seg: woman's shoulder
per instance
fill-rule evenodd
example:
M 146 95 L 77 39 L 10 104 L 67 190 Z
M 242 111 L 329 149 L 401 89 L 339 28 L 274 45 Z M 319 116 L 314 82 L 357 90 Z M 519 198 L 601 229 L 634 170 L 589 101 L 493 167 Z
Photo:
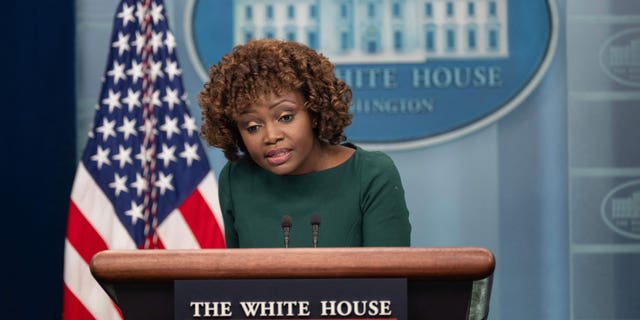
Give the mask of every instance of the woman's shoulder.
M 234 176 L 234 178 L 238 178 L 247 175 L 252 175 L 256 174 L 259 169 L 257 165 L 247 156 L 241 156 L 239 160 L 233 161 L 228 161 L 223 167 L 221 171 L 221 176 Z
M 387 154 L 381 151 L 365 149 L 352 143 L 349 143 L 344 145 L 354 148 L 356 151 L 354 155 L 356 162 L 360 165 L 365 166 L 369 168 L 381 168 L 396 167 L 391 157 Z

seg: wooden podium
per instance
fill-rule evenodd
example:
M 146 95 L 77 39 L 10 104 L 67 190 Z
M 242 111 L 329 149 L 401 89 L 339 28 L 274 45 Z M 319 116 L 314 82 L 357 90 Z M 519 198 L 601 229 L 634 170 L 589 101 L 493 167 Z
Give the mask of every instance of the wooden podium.
M 360 247 L 356 248 L 313 248 L 170 250 L 108 250 L 97 253 L 91 260 L 91 271 L 94 277 L 121 309 L 126 319 L 172 319 L 174 314 L 174 280 L 193 279 L 306 279 L 339 278 L 407 278 L 407 308 L 409 319 L 487 319 L 495 260 L 493 254 L 487 249 L 475 247 Z

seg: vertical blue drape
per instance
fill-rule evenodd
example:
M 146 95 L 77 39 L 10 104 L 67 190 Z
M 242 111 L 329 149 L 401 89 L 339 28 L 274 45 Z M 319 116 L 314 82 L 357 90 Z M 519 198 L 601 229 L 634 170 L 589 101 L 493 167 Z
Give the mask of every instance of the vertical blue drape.
M 558 45 L 554 59 L 542 83 L 519 108 L 500 122 L 499 146 L 500 176 L 500 247 L 501 259 L 497 262 L 502 279 L 500 288 L 502 301 L 498 317 L 502 319 L 536 320 L 541 319 L 569 319 L 569 293 L 568 242 L 569 238 L 567 193 L 568 189 L 567 145 L 566 84 L 565 7 L 564 1 L 558 1 L 560 21 Z
M 67 211 L 71 184 L 75 170 L 74 73 L 74 1 L 37 0 L 33 1 L 14 1 L 3 10 L 3 51 L 10 52 L 10 57 L 3 60 L 3 65 L 10 71 L 5 75 L 2 112 L 4 120 L 2 126 L 2 165 L 3 267 L 8 268 L 3 279 L 1 319 L 60 319 L 62 305 L 63 249 Z

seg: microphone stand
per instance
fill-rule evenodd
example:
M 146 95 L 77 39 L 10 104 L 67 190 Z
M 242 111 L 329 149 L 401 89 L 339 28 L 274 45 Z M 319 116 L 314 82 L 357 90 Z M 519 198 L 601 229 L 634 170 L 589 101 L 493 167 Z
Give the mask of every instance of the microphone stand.
M 312 214 L 310 218 L 311 227 L 312 227 L 313 247 L 317 249 L 320 220 L 320 216 L 317 214 Z
M 284 239 L 284 244 L 285 248 L 288 248 L 289 246 L 290 231 L 292 224 L 291 217 L 285 214 L 282 218 L 281 227 L 283 231 Z

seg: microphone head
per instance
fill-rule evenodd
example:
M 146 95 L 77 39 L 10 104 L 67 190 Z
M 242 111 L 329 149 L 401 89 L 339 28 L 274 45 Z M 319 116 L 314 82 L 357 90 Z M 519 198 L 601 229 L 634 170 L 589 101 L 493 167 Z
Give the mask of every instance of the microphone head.
M 314 213 L 310 217 L 310 224 L 313 225 L 320 225 L 320 217 L 319 215 Z
M 288 215 L 284 215 L 282 218 L 281 224 L 282 228 L 290 228 L 292 224 L 292 220 L 290 216 Z

